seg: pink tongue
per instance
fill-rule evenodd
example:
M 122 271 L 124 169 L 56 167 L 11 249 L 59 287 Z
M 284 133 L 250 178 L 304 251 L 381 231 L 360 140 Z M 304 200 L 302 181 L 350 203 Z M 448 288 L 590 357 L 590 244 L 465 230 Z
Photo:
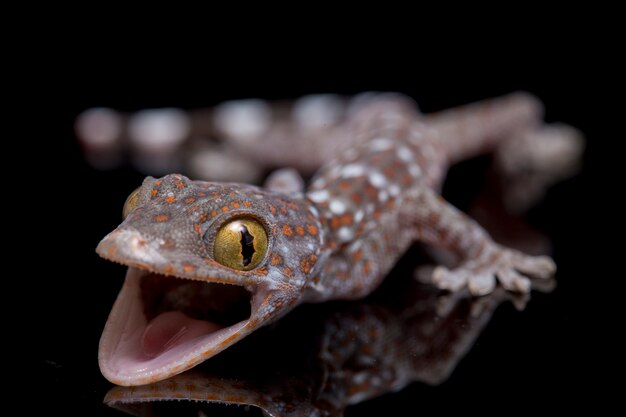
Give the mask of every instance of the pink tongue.
M 212 333 L 223 328 L 214 323 L 206 321 L 193 319 L 178 311 L 173 311 L 160 314 L 151 321 L 147 326 L 143 334 L 142 341 L 143 352 L 150 357 L 155 357 L 170 349 L 175 346 L 200 336 Z

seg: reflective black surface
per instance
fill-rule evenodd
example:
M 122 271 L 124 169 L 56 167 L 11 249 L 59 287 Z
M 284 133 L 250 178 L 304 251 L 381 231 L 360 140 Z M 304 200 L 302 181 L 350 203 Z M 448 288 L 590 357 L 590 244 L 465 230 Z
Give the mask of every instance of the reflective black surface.
M 145 107 L 178 106 L 189 108 L 212 105 L 221 100 L 248 96 L 293 97 L 314 91 L 351 93 L 369 89 L 399 90 L 415 97 L 424 111 L 432 111 L 521 89 L 530 90 L 546 102 L 548 120 L 561 120 L 583 129 L 589 141 L 583 173 L 552 188 L 544 202 L 527 214 L 525 219 L 549 238 L 558 268 L 556 289 L 550 293 L 534 292 L 524 311 L 519 311 L 506 301 L 497 309 L 464 358 L 456 360 L 450 377 L 435 387 L 424 383 L 423 377 L 396 393 L 381 390 L 380 395 L 345 408 L 345 416 L 392 415 L 416 415 L 421 412 L 505 411 L 509 410 L 535 412 L 538 408 L 560 410 L 591 400 L 582 394 L 597 381 L 589 376 L 597 366 L 595 352 L 589 349 L 593 341 L 602 340 L 592 318 L 601 299 L 601 289 L 611 277 L 598 272 L 592 252 L 595 246 L 593 213 L 599 193 L 594 173 L 604 141 L 602 131 L 588 109 L 590 90 L 574 86 L 557 71 L 498 82 L 487 73 L 478 78 L 467 74 L 454 78 L 432 76 L 424 88 L 409 74 L 370 81 L 364 78 L 339 83 L 330 77 L 309 83 L 263 84 L 261 79 L 219 79 L 227 82 L 170 84 L 132 83 L 137 77 L 121 77 L 122 83 L 110 89 L 89 82 L 72 85 L 72 104 L 62 111 L 63 130 L 54 132 L 73 163 L 52 168 L 56 176 L 65 180 L 58 190 L 51 235 L 63 234 L 70 244 L 47 244 L 44 262 L 35 266 L 37 279 L 36 304 L 40 313 L 36 325 L 39 347 L 33 360 L 35 384 L 44 388 L 43 400 L 46 409 L 74 415 L 120 416 L 125 414 L 102 403 L 112 386 L 100 375 L 97 364 L 97 345 L 101 330 L 123 279 L 125 268 L 99 259 L 93 251 L 98 241 L 119 223 L 124 199 L 140 182 L 143 176 L 127 167 L 112 171 L 97 171 L 86 165 L 73 138 L 72 125 L 74 117 L 88 106 L 103 105 L 134 111 Z M 218 372 L 243 384 L 284 386 L 294 390 L 296 399 L 320 385 L 321 365 L 313 360 L 327 317 L 368 307 L 364 303 L 335 303 L 321 306 L 303 306 L 284 322 L 251 337 L 231 351 L 215 357 L 206 372 Z M 466 210 L 482 191 L 488 161 L 477 159 L 454 169 L 445 190 L 445 197 Z M 399 310 L 410 291 L 405 288 L 414 268 L 429 258 L 417 247 L 394 270 L 394 283 L 387 284 L 367 302 Z M 236 415 L 245 409 L 219 408 L 205 410 L 206 415 Z M 464 332 L 467 322 L 462 319 L 448 323 L 450 332 Z M 178 402 L 165 406 L 172 415 L 179 415 Z M 76 177 L 90 186 L 71 186 Z M 273 347 L 274 339 L 281 341 L 277 352 Z M 253 382 L 246 382 L 244 374 L 253 375 Z M 339 383 L 334 393 L 347 388 Z

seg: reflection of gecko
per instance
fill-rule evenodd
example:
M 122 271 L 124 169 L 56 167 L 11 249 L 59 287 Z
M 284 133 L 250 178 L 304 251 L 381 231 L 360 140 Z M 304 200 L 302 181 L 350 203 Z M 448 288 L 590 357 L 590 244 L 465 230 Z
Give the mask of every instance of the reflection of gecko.
M 544 278 L 554 273 L 555 265 L 549 257 L 531 257 L 499 245 L 475 222 L 443 200 L 437 193 L 449 164 L 491 149 L 510 149 L 503 145 L 516 139 L 539 152 L 527 152 L 530 159 L 558 159 L 553 147 L 537 146 L 550 141 L 573 148 L 578 144 L 570 129 L 539 127 L 540 105 L 528 95 L 514 95 L 477 107 L 468 107 L 440 125 L 443 136 L 420 122 L 418 113 L 392 97 L 384 95 L 365 98 L 345 122 L 343 130 L 348 141 L 356 144 L 325 165 L 316 175 L 306 192 L 285 184 L 299 184 L 280 177 L 272 179 L 267 190 L 240 184 L 195 182 L 180 175 L 169 175 L 157 180 L 150 177 L 126 200 L 124 222 L 101 242 L 97 250 L 101 256 L 130 266 L 126 281 L 109 318 L 101 340 L 99 356 L 101 370 L 108 379 L 120 385 L 136 385 L 156 381 L 184 371 L 227 348 L 256 329 L 280 317 L 300 303 L 363 297 L 377 287 L 397 260 L 415 240 L 453 251 L 461 261 L 454 270 L 440 266 L 433 271 L 432 281 L 441 288 L 456 290 L 466 287 L 475 295 L 492 292 L 497 278 L 505 289 L 527 293 L 530 281 L 522 274 Z
M 484 297 L 471 299 L 459 294 L 441 295 L 432 287 L 405 280 L 392 289 L 403 292 L 401 298 L 389 292 L 383 299 L 362 301 L 297 312 L 274 328 L 241 345 L 238 353 L 224 356 L 220 363 L 210 363 L 167 380 L 140 387 L 115 387 L 106 395 L 105 402 L 109 405 L 136 415 L 180 415 L 189 409 L 203 410 L 208 415 L 216 411 L 216 404 L 250 405 L 262 409 L 265 416 L 341 416 L 347 407 L 390 392 L 397 391 L 415 381 L 435 385 L 445 380 L 474 343 L 500 303 L 513 297 L 501 288 Z M 191 400 L 187 405 L 180 400 Z

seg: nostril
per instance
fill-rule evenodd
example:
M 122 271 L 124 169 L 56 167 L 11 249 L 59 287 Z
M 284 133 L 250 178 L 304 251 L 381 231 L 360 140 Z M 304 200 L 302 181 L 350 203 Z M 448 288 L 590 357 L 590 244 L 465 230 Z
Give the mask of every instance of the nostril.
M 146 245 L 146 240 L 140 237 L 136 236 L 132 236 L 129 241 L 129 246 L 133 249 L 139 249 Z

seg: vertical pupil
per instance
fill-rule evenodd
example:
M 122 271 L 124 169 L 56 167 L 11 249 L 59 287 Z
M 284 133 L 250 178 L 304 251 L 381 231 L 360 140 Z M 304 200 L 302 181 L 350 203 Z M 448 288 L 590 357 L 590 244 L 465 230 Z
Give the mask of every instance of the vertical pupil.
M 240 241 L 242 249 L 241 252 L 243 259 L 243 266 L 246 266 L 250 264 L 252 260 L 252 257 L 255 251 L 253 243 L 254 241 L 254 236 L 250 234 L 246 226 L 242 225 L 240 230 L 241 236 L 241 241 Z

